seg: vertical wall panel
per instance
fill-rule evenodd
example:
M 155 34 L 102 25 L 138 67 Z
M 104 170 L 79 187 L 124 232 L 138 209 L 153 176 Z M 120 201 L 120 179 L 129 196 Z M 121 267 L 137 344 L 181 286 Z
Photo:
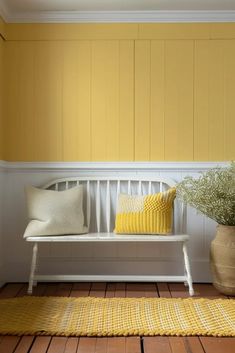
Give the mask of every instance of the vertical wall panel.
M 133 41 L 92 41 L 91 89 L 91 160 L 98 161 L 133 160 L 133 149 L 134 111 L 133 107 L 134 97 L 134 93 L 133 89 L 134 85 Z
M 106 105 L 105 109 L 106 117 L 106 125 L 105 129 L 106 135 L 106 160 L 109 161 L 115 160 L 119 160 L 119 41 L 113 41 L 105 44 L 106 59 L 104 62 L 106 66 L 103 73 L 106 83 Z
M 165 160 L 193 160 L 193 81 L 193 41 L 186 40 L 184 41 L 179 40 L 177 41 L 166 41 L 165 44 Z
M 150 81 L 151 73 L 150 50 L 150 41 L 147 40 L 135 41 L 135 161 L 148 161 L 150 158 Z
M 48 42 L 33 42 L 7 42 L 6 47 L 6 112 L 4 142 L 6 153 L 7 160 L 31 161 L 38 160 L 62 160 L 62 128 L 61 109 L 62 105 L 61 54 L 58 43 Z
M 235 124 L 234 120 L 235 108 L 234 92 L 235 88 L 235 40 L 215 40 L 213 41 L 197 41 L 195 48 L 195 103 L 194 107 L 195 111 L 195 129 L 194 133 L 195 147 L 195 160 L 227 160 L 234 159 L 235 155 L 234 139 L 233 135 Z
M 225 85 L 225 115 L 224 119 L 225 123 L 225 132 L 224 139 L 225 137 L 224 146 L 224 160 L 235 160 L 235 140 L 234 136 L 235 128 L 235 40 L 229 40 L 224 42 L 224 47 L 225 59 L 224 63 L 225 69 L 225 75 L 224 79 Z
M 119 148 L 119 123 L 118 119 L 119 115 L 119 45 L 118 41 L 94 41 L 92 44 L 92 82 L 91 105 L 91 130 L 92 128 L 91 142 L 92 160 L 98 161 L 107 160 L 118 160 Z
M 209 95 L 208 99 L 209 113 L 208 121 L 209 119 L 209 160 L 215 161 L 224 159 L 224 142 L 225 144 L 224 135 L 224 45 L 223 41 L 209 41 L 210 60 L 209 71 Z
M 165 109 L 164 105 L 165 99 L 165 68 L 164 41 L 151 41 L 151 93 L 150 100 L 151 98 L 150 112 L 151 116 L 150 141 L 150 160 L 155 161 L 160 160 L 164 160 L 164 156 L 165 152 L 164 150 L 165 132 L 165 124 L 164 120 L 165 116 Z
M 35 119 L 36 139 L 35 143 L 36 149 L 36 156 L 37 160 L 49 160 L 62 161 L 62 66 L 62 44 L 59 42 L 49 42 L 36 42 L 35 45 Z
M 193 160 L 193 54 L 194 48 L 193 41 L 182 41 L 140 41 L 136 41 L 135 60 L 135 154 L 136 160 Z
M 89 41 L 80 41 L 76 42 L 72 41 L 63 43 L 63 159 L 73 161 L 87 161 L 91 160 L 90 129 L 90 123 L 91 113 L 90 109 L 91 103 L 91 44 Z
M 130 161 L 134 160 L 134 41 L 120 41 L 119 48 L 119 90 L 119 160 L 124 161 Z
M 4 119 L 4 138 L 3 138 L 5 154 L 7 160 L 20 160 L 19 150 L 20 148 L 20 138 L 19 130 L 20 132 L 19 114 L 18 116 L 19 111 L 18 107 L 19 103 L 19 91 L 18 87 L 19 83 L 19 73 L 20 69 L 19 64 L 19 49 L 20 43 L 16 42 L 6 42 L 5 54 L 6 60 L 5 62 L 6 66 L 5 97 L 6 97 L 5 106 L 6 119 Z M 37 146 L 33 146 L 34 150 Z
M 195 160 L 200 161 L 209 161 L 209 107 L 208 103 L 209 91 L 209 73 L 210 59 L 208 41 L 205 40 L 201 41 L 195 41 L 195 66 L 194 95 L 194 156 Z
M 35 118 L 35 101 L 34 97 L 35 89 L 35 83 L 34 79 L 35 71 L 34 64 L 35 60 L 34 43 L 32 42 L 19 42 L 19 68 L 18 97 L 18 102 L 15 113 L 18 117 L 19 121 L 19 130 L 16 132 L 18 136 L 18 148 L 17 148 L 20 161 L 21 160 L 33 160 L 37 159 L 36 149 L 31 147 L 36 143 L 41 145 L 42 141 L 38 140 L 37 131 L 35 127 L 36 123 Z

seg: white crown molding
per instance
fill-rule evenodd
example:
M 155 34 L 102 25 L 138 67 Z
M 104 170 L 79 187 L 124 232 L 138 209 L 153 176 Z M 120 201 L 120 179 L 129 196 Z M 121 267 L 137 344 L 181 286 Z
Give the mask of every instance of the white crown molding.
M 235 22 L 235 11 L 178 11 L 55 11 L 21 12 L 11 12 L 6 6 L 4 1 L 0 0 L 0 14 L 6 22 L 11 23 L 118 23 L 156 23 L 199 22 Z
M 67 171 L 65 172 L 86 171 L 112 171 L 116 170 L 121 171 L 148 171 L 152 170 L 159 171 L 181 171 L 179 172 L 202 171 L 207 170 L 218 166 L 223 167 L 228 165 L 228 162 L 159 162 L 12 162 L 0 161 L 0 171 L 8 172 L 35 172 L 39 173 L 46 172 L 60 172 Z

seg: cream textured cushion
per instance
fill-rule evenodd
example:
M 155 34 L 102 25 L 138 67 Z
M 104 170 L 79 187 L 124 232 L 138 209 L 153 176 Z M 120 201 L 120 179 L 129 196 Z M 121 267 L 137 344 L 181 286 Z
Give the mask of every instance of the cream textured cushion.
M 54 235 L 79 234 L 86 233 L 87 229 L 84 225 L 84 218 L 82 205 L 83 201 L 83 187 L 79 186 L 63 191 L 46 190 L 33 187 L 26 187 L 26 194 L 28 210 L 28 214 L 30 221 L 25 231 L 24 236 L 25 238 L 31 236 L 43 236 Z

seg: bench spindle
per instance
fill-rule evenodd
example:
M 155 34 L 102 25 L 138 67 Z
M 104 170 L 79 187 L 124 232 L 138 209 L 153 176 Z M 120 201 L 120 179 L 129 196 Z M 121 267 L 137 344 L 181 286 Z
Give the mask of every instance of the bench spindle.
M 138 186 L 138 195 L 141 195 L 142 193 L 142 183 L 143 182 L 139 181 Z
M 88 185 L 86 185 L 86 189 L 87 195 L 86 194 L 87 209 L 87 222 L 88 232 L 90 227 L 91 210 L 90 192 L 90 181 L 88 180 L 86 184 Z
M 151 194 L 152 186 L 151 180 L 150 182 L 149 180 L 148 187 L 148 194 Z
M 106 191 L 106 219 L 107 231 L 109 234 L 110 230 L 110 212 L 111 208 L 110 191 L 110 182 L 111 181 L 107 180 Z
M 128 192 L 127 190 L 128 195 L 131 195 L 131 180 L 128 180 Z
M 118 207 L 118 199 L 120 192 L 120 180 L 117 181 L 117 185 L 116 200 L 116 210 Z
M 98 179 L 97 183 L 96 192 L 96 214 L 97 228 L 97 232 L 100 233 L 100 182 Z

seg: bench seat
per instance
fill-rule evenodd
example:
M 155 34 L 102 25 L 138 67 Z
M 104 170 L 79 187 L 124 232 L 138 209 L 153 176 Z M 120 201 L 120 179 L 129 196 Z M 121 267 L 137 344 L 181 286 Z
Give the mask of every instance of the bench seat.
M 134 234 L 119 234 L 103 232 L 101 233 L 91 233 L 79 235 L 44 236 L 38 237 L 28 237 L 26 240 L 30 242 L 67 242 L 96 242 L 94 241 L 103 242 L 161 242 L 183 242 L 189 239 L 189 235 L 146 235 L 138 234 L 140 235 Z
M 116 234 L 110 231 L 114 228 L 115 213 L 118 196 L 121 193 L 144 195 L 164 191 L 175 185 L 175 182 L 167 178 L 149 176 L 145 177 L 135 176 L 128 178 L 117 176 L 110 177 L 98 176 L 80 177 L 75 177 L 59 179 L 53 181 L 43 186 L 44 189 L 50 189 L 58 191 L 64 190 L 79 185 L 83 185 L 84 191 L 84 206 L 85 224 L 90 231 L 89 234 L 27 237 L 25 241 L 33 243 L 33 254 L 32 258 L 29 282 L 28 293 L 31 294 L 33 290 L 33 286 L 37 284 L 37 281 L 123 281 L 166 282 L 184 282 L 189 288 L 189 295 L 194 295 L 189 259 L 187 249 L 187 243 L 190 237 L 186 234 L 186 205 L 175 202 L 173 213 L 173 224 L 172 235 L 123 234 Z M 150 242 L 181 243 L 184 268 L 184 275 L 179 275 L 110 275 L 105 274 L 99 275 L 55 275 L 41 275 L 36 271 L 37 267 L 37 256 L 39 243 L 74 243 L 85 242 L 90 243 L 107 242 L 118 243 L 133 242 L 152 243 Z

